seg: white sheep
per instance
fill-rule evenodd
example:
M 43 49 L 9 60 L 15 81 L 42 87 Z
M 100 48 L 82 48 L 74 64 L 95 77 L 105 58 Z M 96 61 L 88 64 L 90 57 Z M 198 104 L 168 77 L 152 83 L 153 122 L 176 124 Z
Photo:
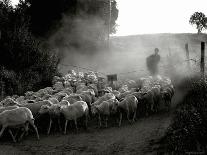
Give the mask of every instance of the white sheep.
M 51 126 L 53 122 L 54 117 L 55 118 L 58 118 L 58 123 L 59 129 L 61 132 L 60 119 L 60 105 L 56 104 L 52 104 L 54 105 L 42 105 L 39 111 L 39 114 L 43 114 L 48 113 L 50 118 L 49 120 L 49 124 L 47 132 L 47 136 L 48 135 L 50 134 Z
M 125 112 L 127 114 L 127 118 L 129 122 L 134 122 L 136 117 L 136 113 L 137 109 L 138 101 L 136 97 L 132 95 L 129 95 L 127 96 L 119 102 L 115 104 L 117 105 L 112 107 L 113 111 L 117 111 L 119 114 L 119 126 L 121 126 L 122 118 L 123 113 Z M 131 121 L 130 119 L 130 115 L 133 114 L 133 117 Z
M 85 116 L 85 124 L 87 129 L 87 125 L 88 115 L 89 111 L 87 103 L 83 101 L 78 101 L 76 102 L 75 103 L 68 106 L 62 106 L 60 110 L 61 112 L 64 116 L 66 120 L 65 123 L 64 134 L 66 134 L 68 120 L 74 120 L 75 124 L 76 130 L 78 130 L 77 123 L 77 119 L 81 117 Z
M 25 124 L 29 123 L 35 130 L 36 134 L 38 140 L 39 140 L 39 136 L 37 128 L 34 123 L 34 119 L 32 113 L 29 109 L 24 107 L 19 107 L 21 108 L 17 108 L 10 110 L 6 110 L 1 113 L 0 114 L 0 123 L 2 126 L 2 128 L 0 132 L 0 137 L 1 137 L 5 129 L 9 127 L 9 132 L 12 137 L 13 141 L 16 142 L 15 137 L 13 135 L 11 130 L 10 129 L 11 127 L 24 126 L 26 125 L 28 130 L 28 125 Z M 22 133 L 21 138 L 23 135 Z M 26 130 L 25 132 L 27 132 Z
M 91 109 L 92 114 L 94 115 L 98 114 L 99 122 L 99 126 L 101 127 L 102 125 L 101 121 L 101 117 L 105 117 L 105 127 L 107 127 L 108 116 L 109 117 L 111 113 L 112 115 L 114 111 L 112 109 L 114 108 L 112 107 L 116 105 L 114 104 L 118 104 L 118 100 L 116 99 L 109 99 L 111 100 L 104 101 L 100 104 L 98 105 L 94 105 Z

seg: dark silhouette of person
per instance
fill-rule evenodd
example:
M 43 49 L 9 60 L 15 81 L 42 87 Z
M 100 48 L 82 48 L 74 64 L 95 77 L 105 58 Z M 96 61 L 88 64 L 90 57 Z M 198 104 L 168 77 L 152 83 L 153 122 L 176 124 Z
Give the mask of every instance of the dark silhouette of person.
M 155 53 L 147 57 L 146 60 L 147 67 L 151 75 L 153 76 L 158 74 L 158 64 L 160 60 L 160 55 L 158 54 L 159 50 L 160 49 L 156 48 L 154 50 Z

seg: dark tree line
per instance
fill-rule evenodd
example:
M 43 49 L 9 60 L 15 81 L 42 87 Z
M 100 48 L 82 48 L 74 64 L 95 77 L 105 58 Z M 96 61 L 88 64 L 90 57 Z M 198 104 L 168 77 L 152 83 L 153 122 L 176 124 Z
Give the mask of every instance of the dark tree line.
M 97 17 L 101 19 L 105 22 L 106 25 L 108 25 L 109 15 L 109 0 L 47 0 L 41 1 L 43 0 L 26 0 L 19 5 L 19 6 L 24 8 L 26 13 L 30 16 L 31 23 L 30 28 L 33 34 L 38 37 L 48 37 L 54 33 L 58 28 L 62 26 L 61 20 L 64 14 L 65 15 L 71 20 L 71 25 L 67 25 L 72 28 L 72 23 L 74 19 L 81 18 L 88 18 L 92 15 Z M 115 0 L 111 0 L 111 33 L 115 32 L 116 23 L 115 22 L 118 17 L 118 13 L 117 4 Z
M 2 82 L 4 83 L 4 87 L 7 95 L 17 94 L 21 94 L 28 90 L 36 90 L 50 85 L 54 75 L 58 74 L 57 66 L 60 60 L 60 55 L 47 43 L 47 39 L 54 35 L 58 29 L 62 27 L 62 20 L 64 16 L 67 16 L 69 23 L 67 26 L 69 30 L 73 31 L 74 22 L 76 18 L 84 18 L 86 20 L 92 15 L 97 17 L 104 21 L 105 25 L 107 25 L 108 15 L 104 7 L 108 7 L 107 2 L 109 1 L 83 0 L 24 0 L 20 0 L 20 3 L 14 8 L 11 4 L 10 0 L 4 0 L 0 2 L 0 77 L 1 83 L 0 88 L 2 88 Z M 112 0 L 112 8 L 111 33 L 115 31 L 115 22 L 118 16 L 118 11 L 116 7 L 116 1 Z
M 23 8 L 19 6 L 14 9 L 8 1 L 0 2 L 0 21 L 1 25 L 0 30 L 1 30 L 0 49 L 0 57 L 1 89 L 4 83 L 4 88 L 5 94 L 9 95 L 14 94 L 21 94 L 28 90 L 36 90 L 42 87 L 46 86 L 50 84 L 53 76 L 57 73 L 58 56 L 56 53 L 52 53 L 48 50 L 42 50 L 40 42 L 34 38 L 32 34 L 29 29 L 29 25 L 30 23 L 28 14 L 26 15 Z

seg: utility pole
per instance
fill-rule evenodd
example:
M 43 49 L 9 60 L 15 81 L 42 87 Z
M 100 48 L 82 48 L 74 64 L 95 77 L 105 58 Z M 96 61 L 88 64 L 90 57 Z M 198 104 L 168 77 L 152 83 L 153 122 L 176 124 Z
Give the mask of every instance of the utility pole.
M 109 13 L 108 26 L 108 36 L 107 40 L 108 44 L 108 48 L 110 48 L 110 39 L 111 25 L 111 0 L 109 0 Z

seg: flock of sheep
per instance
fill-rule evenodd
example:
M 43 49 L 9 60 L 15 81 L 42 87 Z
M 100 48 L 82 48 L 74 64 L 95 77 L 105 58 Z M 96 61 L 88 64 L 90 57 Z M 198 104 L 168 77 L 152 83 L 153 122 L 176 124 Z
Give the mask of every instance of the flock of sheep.
M 55 76 L 53 80 L 53 87 L 47 87 L 36 92 L 30 91 L 26 92 L 24 96 L 15 95 L 6 97 L 5 99 L 0 102 L 0 124 L 2 127 L 0 133 L 0 138 L 6 128 L 14 141 L 21 140 L 24 136 L 28 134 L 29 126 L 30 124 L 36 132 L 37 139 L 39 139 L 38 130 L 41 126 L 36 127 L 34 122 L 43 114 L 48 114 L 49 118 L 47 133 L 49 136 L 51 128 L 54 119 L 58 119 L 57 124 L 61 132 L 61 122 L 64 118 L 64 134 L 66 134 L 68 121 L 74 121 L 76 130 L 78 127 L 78 122 L 80 118 L 84 120 L 84 125 L 87 129 L 87 121 L 97 117 L 100 128 L 103 123 L 106 128 L 107 124 L 109 118 L 117 118 L 118 122 L 117 121 L 118 126 L 121 126 L 123 115 L 132 124 L 138 117 L 147 115 L 158 112 L 160 105 L 164 105 L 168 110 L 174 93 L 174 89 L 170 79 L 169 78 L 160 76 L 141 78 L 136 81 L 132 80 L 127 80 L 124 82 L 117 82 L 112 86 L 109 85 L 104 78 L 99 77 L 97 73 L 92 72 L 84 73 L 81 72 L 77 73 L 73 70 L 62 77 Z M 13 128 L 18 129 L 16 133 L 21 132 L 21 135 L 17 134 L 13 135 Z

